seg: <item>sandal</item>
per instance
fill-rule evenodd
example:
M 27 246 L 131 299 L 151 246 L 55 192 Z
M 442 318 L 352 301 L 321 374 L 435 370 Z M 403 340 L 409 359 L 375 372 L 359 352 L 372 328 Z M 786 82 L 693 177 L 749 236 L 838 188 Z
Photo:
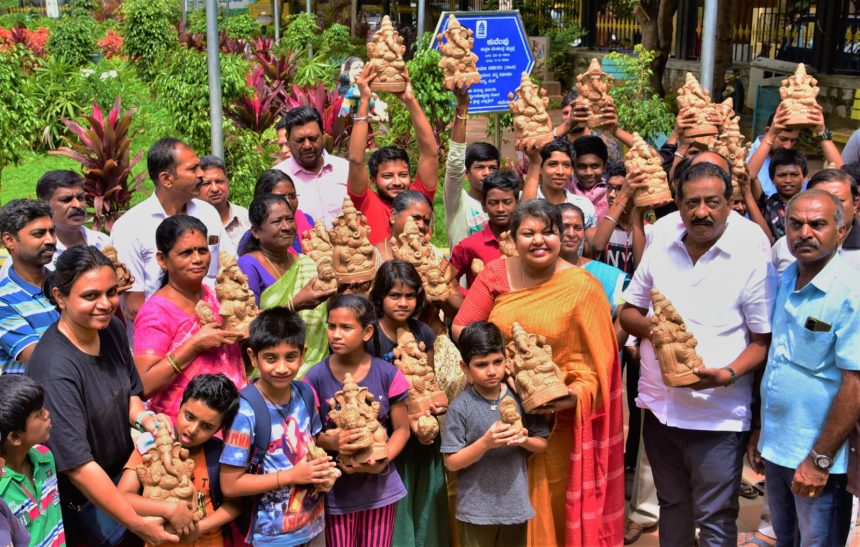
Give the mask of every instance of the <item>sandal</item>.
M 769 537 L 757 531 L 753 532 L 743 532 L 738 535 L 737 546 L 740 547 L 774 547 L 776 542 L 775 539 Z
M 759 496 L 759 490 L 752 484 L 746 480 L 742 479 L 738 490 L 738 494 L 743 497 L 747 499 L 754 499 Z
M 634 543 L 639 540 L 642 534 L 646 532 L 649 533 L 657 529 L 657 524 L 646 526 L 631 520 L 627 519 L 625 523 L 624 538 L 624 544 L 627 545 Z

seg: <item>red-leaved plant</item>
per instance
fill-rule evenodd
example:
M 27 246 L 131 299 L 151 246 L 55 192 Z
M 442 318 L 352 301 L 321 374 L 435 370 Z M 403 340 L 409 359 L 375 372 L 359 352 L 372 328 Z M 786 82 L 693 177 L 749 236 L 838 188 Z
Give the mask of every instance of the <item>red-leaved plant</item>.
M 48 40 L 48 29 L 44 27 L 40 27 L 32 31 L 22 26 L 16 26 L 9 29 L 0 27 L 0 50 L 6 50 L 20 44 L 27 48 L 35 57 L 44 57 L 45 53 L 45 47 Z
M 97 44 L 102 51 L 105 58 L 110 58 L 121 55 L 123 49 L 124 39 L 122 35 L 118 34 L 111 29 L 110 28 L 102 40 L 98 41 Z
M 131 178 L 131 170 L 141 159 L 143 150 L 130 160 L 130 145 L 138 130 L 129 133 L 130 125 L 136 109 L 130 109 L 120 116 L 121 100 L 118 96 L 106 119 L 98 105 L 94 102 L 92 115 L 85 117 L 89 125 L 89 129 L 65 117 L 60 119 L 77 138 L 78 143 L 67 137 L 61 137 L 68 145 L 47 153 L 68 157 L 82 164 L 84 179 L 84 188 L 88 202 L 94 209 L 94 229 L 110 232 L 113 223 L 128 207 L 134 192 L 139 189 L 145 177 L 144 171 Z
M 274 124 L 279 110 L 276 98 L 279 94 L 279 83 L 272 87 L 266 82 L 262 67 L 255 65 L 251 72 L 247 74 L 247 83 L 254 91 L 250 94 L 241 98 L 235 103 L 224 108 L 225 114 L 238 126 L 261 134 Z
M 262 70 L 267 83 L 278 92 L 275 98 L 276 108 L 279 111 L 287 109 L 287 104 L 290 99 L 290 88 L 292 80 L 297 68 L 295 55 L 290 51 L 283 53 L 273 54 L 258 49 L 255 54 L 256 56 L 256 63 Z

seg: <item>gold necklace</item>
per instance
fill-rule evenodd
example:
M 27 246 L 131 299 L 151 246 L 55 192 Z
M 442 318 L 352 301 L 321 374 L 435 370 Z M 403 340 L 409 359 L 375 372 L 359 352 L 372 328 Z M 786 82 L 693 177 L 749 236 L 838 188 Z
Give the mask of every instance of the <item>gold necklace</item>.
M 279 278 L 284 275 L 285 272 L 282 272 L 269 258 L 265 252 L 261 249 L 260 252 L 261 254 L 272 269 L 277 273 L 277 277 Z

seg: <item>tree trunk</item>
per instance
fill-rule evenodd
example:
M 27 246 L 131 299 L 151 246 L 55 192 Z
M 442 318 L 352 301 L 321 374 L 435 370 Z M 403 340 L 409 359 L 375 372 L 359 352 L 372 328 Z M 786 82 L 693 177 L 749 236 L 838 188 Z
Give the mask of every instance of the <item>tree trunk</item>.
M 716 35 L 716 56 L 714 66 L 712 97 L 716 103 L 721 99 L 716 95 L 716 91 L 722 89 L 724 85 L 724 75 L 726 70 L 732 66 L 733 62 L 733 41 L 736 0 L 719 0 L 718 5 L 718 9 Z
M 655 51 L 656 55 L 652 65 L 651 84 L 660 96 L 664 96 L 665 92 L 662 81 L 673 40 L 673 19 L 678 7 L 679 0 L 648 0 L 640 3 L 634 11 L 634 15 L 640 27 L 642 34 L 642 44 L 647 49 Z

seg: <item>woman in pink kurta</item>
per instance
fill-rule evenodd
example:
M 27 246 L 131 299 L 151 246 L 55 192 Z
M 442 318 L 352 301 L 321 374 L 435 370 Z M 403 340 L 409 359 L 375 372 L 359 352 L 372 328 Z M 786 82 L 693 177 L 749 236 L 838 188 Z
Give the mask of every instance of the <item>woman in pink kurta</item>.
M 144 385 L 144 392 L 150 410 L 172 416 L 176 415 L 185 388 L 192 378 L 202 373 L 224 373 L 240 389 L 248 383 L 238 343 L 239 333 L 222 330 L 218 303 L 213 290 L 203 284 L 211 260 L 205 226 L 196 218 L 182 215 L 166 218 L 159 226 L 156 232 L 157 257 L 165 276 L 162 287 L 142 305 L 134 321 L 134 353 L 135 363 Z M 208 307 L 216 322 L 202 326 L 195 309 L 201 300 Z

